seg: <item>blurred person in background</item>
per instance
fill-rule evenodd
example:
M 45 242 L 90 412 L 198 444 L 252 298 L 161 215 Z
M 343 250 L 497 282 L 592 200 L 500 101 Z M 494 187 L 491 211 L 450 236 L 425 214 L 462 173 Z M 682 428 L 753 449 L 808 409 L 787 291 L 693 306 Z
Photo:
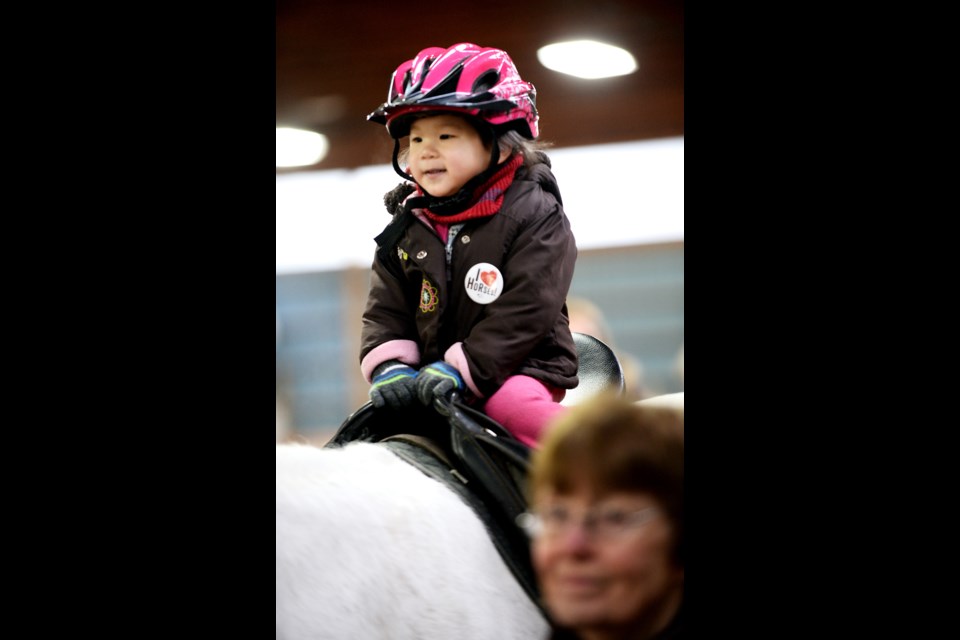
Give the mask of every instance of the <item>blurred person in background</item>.
M 291 439 L 294 434 L 290 409 L 289 400 L 283 386 L 279 372 L 276 375 L 276 443 L 286 442 Z M 283 334 L 283 325 L 281 319 L 280 314 L 276 312 L 276 347 L 279 351 L 282 342 Z
M 384 125 L 394 142 L 393 167 L 406 180 L 383 197 L 392 220 L 378 237 L 361 334 L 360 364 L 373 406 L 401 409 L 416 401 L 430 406 L 435 398 L 455 390 L 528 446 L 535 446 L 546 423 L 565 408 L 558 403 L 578 383 L 576 348 L 568 325 L 566 301 L 578 252 L 549 158 L 540 149 L 535 87 L 522 79 L 507 52 L 462 42 L 448 48 L 428 47 L 393 71 L 386 101 L 367 117 L 369 121 Z M 409 141 L 401 153 L 401 138 Z
M 683 424 L 682 413 L 667 407 L 635 402 L 608 393 L 598 395 L 570 409 L 547 431 L 539 449 L 533 453 L 528 488 L 530 511 L 517 520 L 531 538 L 531 556 L 544 604 L 552 619 L 552 640 L 677 639 L 684 636 Z
M 646 386 L 644 379 L 644 369 L 640 360 L 635 356 L 620 349 L 616 344 L 604 313 L 597 304 L 585 298 L 571 295 L 567 300 L 570 327 L 571 331 L 588 334 L 599 339 L 615 352 L 623 370 L 625 387 L 625 395 L 632 400 L 641 400 L 657 394 Z
M 290 413 L 287 401 L 282 396 L 278 385 L 276 400 L 276 443 L 281 443 L 289 441 L 294 434 L 292 426 Z
M 675 358 L 675 369 L 681 385 L 681 388 L 683 388 L 684 380 L 684 346 L 682 343 L 679 348 L 678 352 Z

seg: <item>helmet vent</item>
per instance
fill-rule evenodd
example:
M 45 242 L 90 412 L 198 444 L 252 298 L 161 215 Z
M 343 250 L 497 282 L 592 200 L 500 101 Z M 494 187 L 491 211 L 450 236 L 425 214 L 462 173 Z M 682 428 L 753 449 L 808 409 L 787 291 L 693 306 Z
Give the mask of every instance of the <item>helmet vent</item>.
M 463 61 L 459 61 L 447 74 L 440 82 L 426 92 L 426 95 L 432 97 L 443 96 L 456 93 L 457 88 L 461 74 L 463 70 Z
M 408 69 L 405 73 L 402 79 L 400 93 L 396 90 L 395 86 L 391 85 L 391 92 L 387 102 L 391 102 L 399 97 L 408 93 L 412 77 L 411 71 Z
M 477 78 L 474 82 L 470 93 L 477 94 L 487 92 L 492 88 L 497 85 L 500 79 L 500 73 L 495 69 L 490 69 Z

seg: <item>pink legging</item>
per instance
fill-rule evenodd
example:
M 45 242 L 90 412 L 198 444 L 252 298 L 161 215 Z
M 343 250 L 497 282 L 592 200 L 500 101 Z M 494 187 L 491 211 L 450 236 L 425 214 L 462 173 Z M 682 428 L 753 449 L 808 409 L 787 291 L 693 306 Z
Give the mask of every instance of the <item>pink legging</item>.
M 547 385 L 537 379 L 523 375 L 516 375 L 508 378 L 496 393 L 490 396 L 484 407 L 484 412 L 528 446 L 536 448 L 546 424 L 566 408 L 558 403 L 565 397 L 566 390 Z

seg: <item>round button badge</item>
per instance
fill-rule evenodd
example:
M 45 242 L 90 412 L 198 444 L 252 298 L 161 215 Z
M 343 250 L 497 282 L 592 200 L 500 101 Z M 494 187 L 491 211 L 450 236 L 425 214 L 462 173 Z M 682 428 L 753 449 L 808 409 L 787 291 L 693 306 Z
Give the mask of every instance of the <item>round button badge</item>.
M 480 304 L 489 304 L 500 296 L 503 286 L 503 276 L 497 267 L 488 263 L 478 263 L 469 269 L 464 282 L 465 289 L 469 297 L 474 301 Z

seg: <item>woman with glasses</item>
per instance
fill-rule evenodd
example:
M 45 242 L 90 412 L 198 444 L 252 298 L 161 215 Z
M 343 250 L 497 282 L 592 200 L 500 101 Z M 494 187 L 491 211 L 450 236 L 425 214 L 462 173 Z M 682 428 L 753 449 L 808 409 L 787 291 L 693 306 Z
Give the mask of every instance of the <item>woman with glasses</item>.
M 672 639 L 683 637 L 684 558 L 683 553 L 683 413 L 667 406 L 631 402 L 621 397 L 601 395 L 572 408 L 558 419 L 533 457 L 529 485 L 530 512 L 517 519 L 531 537 L 531 553 L 544 604 L 553 620 L 553 640 Z

